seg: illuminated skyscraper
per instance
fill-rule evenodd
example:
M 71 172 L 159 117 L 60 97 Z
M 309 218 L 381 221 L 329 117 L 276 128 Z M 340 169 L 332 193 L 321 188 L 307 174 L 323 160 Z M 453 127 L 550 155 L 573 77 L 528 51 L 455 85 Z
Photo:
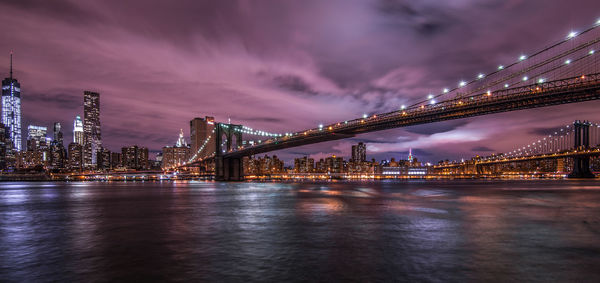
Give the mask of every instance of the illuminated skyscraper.
M 187 143 L 184 137 L 183 130 L 181 130 L 179 137 L 177 141 L 174 146 L 169 146 L 163 147 L 162 156 L 162 168 L 170 168 L 174 166 L 182 164 L 188 161 L 190 157 L 190 148 Z
M 2 82 L 2 122 L 5 126 L 9 138 L 12 142 L 14 151 L 22 151 L 21 136 L 21 109 L 20 86 L 19 82 L 13 78 L 12 63 L 12 53 L 11 51 L 10 62 L 10 78 L 5 78 Z
M 76 116 L 76 119 L 74 120 L 73 127 L 73 142 L 79 144 L 83 146 L 84 141 L 83 122 L 80 116 Z
M 47 127 L 30 125 L 28 127 L 27 150 L 30 151 L 37 151 L 41 149 L 45 149 L 47 146 L 47 138 L 46 140 L 47 132 Z
M 61 125 L 59 122 L 55 122 L 54 124 L 53 133 L 53 141 L 57 144 L 63 144 L 63 135 L 61 129 Z
M 102 146 L 101 140 L 100 121 L 100 112 L 99 93 L 88 91 L 84 91 L 84 110 L 83 131 L 84 135 L 83 142 L 84 140 L 83 151 L 83 163 L 84 167 L 96 167 L 97 161 L 97 152 Z

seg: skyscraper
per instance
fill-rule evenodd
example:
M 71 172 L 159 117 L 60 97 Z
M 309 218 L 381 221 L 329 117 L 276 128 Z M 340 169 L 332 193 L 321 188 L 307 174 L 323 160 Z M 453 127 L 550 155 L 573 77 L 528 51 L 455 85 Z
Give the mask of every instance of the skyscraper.
M 148 168 L 148 148 L 136 146 L 124 147 L 122 149 L 122 164 L 124 168 L 130 169 L 143 170 Z
M 184 137 L 183 130 L 181 130 L 179 137 L 177 141 L 174 146 L 169 146 L 163 147 L 162 156 L 162 167 L 166 169 L 187 162 L 190 157 L 190 148 L 187 144 Z
M 352 157 L 351 161 L 356 163 L 365 162 L 366 160 L 366 146 L 363 142 L 359 142 L 357 145 L 353 145 L 352 148 Z
M 65 161 L 67 158 L 66 150 L 63 143 L 63 134 L 61 130 L 61 124 L 55 121 L 53 131 L 53 140 L 51 143 L 51 162 L 52 168 L 57 169 L 64 168 L 66 162 Z
M 6 153 L 7 151 L 7 137 L 6 130 L 3 124 L 1 122 L 0 125 L 0 170 L 6 169 L 7 165 Z
M 47 132 L 47 127 L 30 125 L 28 126 L 27 149 L 29 151 L 37 151 L 41 149 L 42 148 L 46 148 L 47 146 L 47 142 L 46 138 Z
M 63 134 L 61 130 L 61 125 L 59 122 L 55 122 L 54 124 L 53 133 L 53 139 L 54 143 L 63 145 Z
M 83 125 L 83 121 L 82 121 L 80 116 L 76 116 L 76 117 L 73 124 L 73 142 L 79 144 L 83 146 L 84 140 Z
M 2 123 L 5 125 L 9 138 L 12 142 L 14 151 L 22 151 L 21 136 L 21 108 L 20 85 L 18 81 L 13 78 L 12 61 L 12 53 L 11 51 L 10 60 L 10 77 L 6 78 L 2 81 Z
M 74 142 L 69 144 L 68 149 L 68 159 L 69 167 L 72 169 L 77 170 L 81 170 L 82 168 L 82 158 L 83 152 L 82 145 Z
M 84 91 L 84 104 L 83 137 L 83 163 L 84 167 L 96 167 L 97 161 L 97 152 L 102 146 L 101 140 L 100 121 L 100 110 L 99 93 L 88 91 Z
M 207 117 L 203 118 L 195 118 L 190 121 L 190 129 L 191 149 L 190 156 L 194 156 L 205 141 L 212 133 L 215 127 L 214 117 L 205 116 Z M 205 153 L 213 153 L 216 149 L 216 145 L 213 138 L 212 142 L 206 145 L 203 151 Z

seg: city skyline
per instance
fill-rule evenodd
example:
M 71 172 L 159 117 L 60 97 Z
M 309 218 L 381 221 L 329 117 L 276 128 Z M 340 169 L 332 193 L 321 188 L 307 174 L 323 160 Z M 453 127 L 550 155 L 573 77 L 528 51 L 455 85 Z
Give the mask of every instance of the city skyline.
M 66 42 L 49 41 L 48 49 L 32 51 L 25 46 L 32 41 L 13 33 L 3 34 L 10 44 L 0 43 L 1 48 L 16 50 L 15 76 L 24 87 L 22 95 L 24 121 L 21 126 L 42 124 L 50 127 L 55 120 L 69 126 L 74 116 L 82 114 L 80 92 L 90 89 L 102 94 L 103 144 L 113 150 L 127 144 L 138 144 L 158 153 L 164 145 L 172 145 L 177 133 L 194 117 L 214 116 L 217 121 L 231 121 L 252 127 L 282 132 L 311 128 L 318 124 L 358 117 L 364 113 L 379 113 L 425 97 L 429 93 L 485 70 L 498 63 L 513 61 L 515 55 L 529 52 L 562 38 L 571 30 L 587 27 L 596 20 L 595 9 L 585 6 L 536 5 L 535 1 L 502 3 L 491 0 L 487 5 L 475 5 L 468 1 L 463 3 L 409 4 L 391 1 L 375 1 L 371 7 L 353 3 L 347 11 L 333 11 L 327 4 L 307 2 L 309 8 L 322 7 L 323 14 L 316 17 L 320 33 L 312 34 L 318 27 L 301 25 L 304 13 L 282 23 L 297 33 L 298 38 L 278 33 L 267 39 L 255 33 L 270 22 L 261 20 L 236 33 L 233 29 L 259 13 L 273 14 L 272 8 L 261 10 L 243 5 L 207 4 L 206 10 L 232 13 L 242 18 L 223 23 L 209 15 L 198 30 L 192 28 L 172 39 L 164 31 L 165 26 L 153 22 L 147 34 L 140 34 L 139 27 L 116 14 L 111 19 L 106 15 L 113 11 L 107 6 L 94 11 L 82 4 L 55 5 L 45 10 L 28 9 L 24 4 L 1 4 L 10 24 L 19 23 L 18 15 L 35 17 L 23 27 L 28 35 L 36 34 L 28 29 L 41 27 L 39 20 L 47 20 L 43 28 L 49 35 L 61 33 L 81 36 L 81 43 L 67 37 Z M 429 161 L 465 158 L 479 154 L 501 152 L 574 119 L 593 119 L 598 103 L 558 106 L 552 111 L 532 110 L 411 127 L 364 135 L 353 139 L 308 146 L 275 153 L 287 161 L 306 153 L 316 159 L 332 154 L 349 157 L 351 145 L 363 140 L 368 144 L 370 156 L 377 159 L 406 156 L 411 146 L 416 154 Z M 76 10 L 89 17 L 84 22 L 86 28 L 99 29 L 96 24 L 105 23 L 107 31 L 115 31 L 113 38 L 101 32 L 97 38 L 88 37 L 68 23 L 81 18 L 59 11 L 58 5 L 66 11 Z M 339 17 L 360 16 L 361 21 L 340 26 L 327 17 L 339 13 Z M 460 9 L 480 10 L 482 18 L 468 19 L 456 12 Z M 507 46 L 495 40 L 495 33 L 520 38 Z M 516 17 L 515 25 L 500 26 L 503 11 Z M 372 37 L 365 29 L 387 25 L 399 27 L 393 31 L 384 29 Z M 302 44 L 302 39 L 314 41 L 317 35 L 322 36 L 326 47 Z M 160 8 L 149 4 L 138 20 L 154 15 Z M 277 4 L 284 12 L 302 8 L 292 4 Z M 398 14 L 411 15 L 412 22 L 402 22 L 393 17 Z M 342 43 L 347 44 L 349 51 L 330 54 Z M 546 19 L 560 15 L 567 20 L 554 22 Z M 56 67 L 56 76 L 46 71 L 50 64 Z M 153 64 L 146 62 L 147 56 L 159 57 Z M 292 43 L 304 49 L 285 50 Z M 394 49 L 385 47 L 386 40 L 397 45 Z M 185 18 L 191 28 L 197 19 Z M 169 45 L 180 41 L 189 43 L 176 47 Z M 86 52 L 74 48 L 87 43 Z M 171 9 L 194 8 L 178 4 Z M 64 137 L 70 141 L 71 129 L 67 129 Z M 434 46 L 442 40 L 450 42 L 442 46 Z M 508 137 L 502 135 L 506 130 L 515 134 Z M 208 73 L 209 66 L 222 66 Z M 240 105 L 228 103 L 234 99 L 241 101 Z M 122 28 L 116 26 L 117 21 L 125 21 Z M 448 69 L 450 65 L 460 65 L 455 69 Z M 350 55 L 356 55 L 356 60 L 349 60 Z M 361 46 L 361 37 L 368 42 Z M 532 14 L 534 8 L 543 12 Z M 196 44 L 190 43 L 195 38 L 200 42 Z M 85 55 L 99 55 L 97 59 Z M 484 16 L 493 12 L 493 18 Z

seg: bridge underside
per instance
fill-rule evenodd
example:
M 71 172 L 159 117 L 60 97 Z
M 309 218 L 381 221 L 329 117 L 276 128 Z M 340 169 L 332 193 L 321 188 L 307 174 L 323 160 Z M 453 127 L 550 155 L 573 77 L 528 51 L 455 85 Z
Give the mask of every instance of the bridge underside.
M 223 157 L 247 156 L 294 147 L 322 142 L 347 138 L 359 134 L 397 128 L 485 115 L 506 112 L 543 107 L 587 101 L 600 99 L 600 74 L 592 74 L 585 77 L 592 83 L 578 81 L 578 77 L 532 85 L 500 91 L 495 96 L 489 97 L 481 95 L 457 98 L 439 103 L 414 113 L 403 113 L 399 111 L 382 114 L 375 118 L 359 119 L 347 125 L 343 124 L 334 125 L 332 130 L 315 131 L 315 128 L 306 136 L 302 135 L 286 137 L 237 151 L 225 153 Z M 537 91 L 541 85 L 543 90 Z

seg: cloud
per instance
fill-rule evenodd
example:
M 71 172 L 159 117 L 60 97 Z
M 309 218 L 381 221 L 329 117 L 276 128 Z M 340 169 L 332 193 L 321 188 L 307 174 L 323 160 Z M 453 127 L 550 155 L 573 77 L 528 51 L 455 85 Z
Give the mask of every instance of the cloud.
M 102 142 L 113 150 L 136 143 L 156 151 L 175 140 L 180 127 L 187 132 L 190 119 L 207 115 L 271 132 L 291 132 L 370 114 L 397 110 L 403 104 L 409 105 L 475 74 L 513 60 L 516 55 L 538 49 L 561 38 L 570 28 L 589 26 L 596 18 L 600 3 L 579 0 L 549 4 L 541 0 L 526 1 L 474 0 L 444 1 L 361 0 L 301 1 L 199 1 L 185 0 L 173 2 L 149 1 L 60 1 L 9 0 L 0 2 L 0 53 L 15 49 L 15 74 L 22 85 L 24 124 L 50 125 L 56 121 L 64 122 L 67 141 L 74 116 L 82 114 L 82 92 L 89 89 L 101 92 Z M 370 152 L 377 158 L 406 152 L 408 148 L 423 150 L 423 157 L 430 159 L 469 157 L 482 145 L 503 151 L 537 138 L 538 134 L 576 119 L 600 120 L 597 116 L 598 101 L 578 104 L 492 115 L 366 134 L 350 140 L 313 145 L 276 153 L 289 159 L 301 152 L 321 156 L 333 153 L 347 155 L 351 144 L 361 140 L 368 142 Z M 8 56 L 0 57 L 0 72 L 7 74 Z M 578 17 L 563 17 L 566 10 Z
M 475 152 L 494 152 L 495 150 L 491 148 L 484 146 L 475 146 L 477 147 L 473 147 L 471 150 Z

